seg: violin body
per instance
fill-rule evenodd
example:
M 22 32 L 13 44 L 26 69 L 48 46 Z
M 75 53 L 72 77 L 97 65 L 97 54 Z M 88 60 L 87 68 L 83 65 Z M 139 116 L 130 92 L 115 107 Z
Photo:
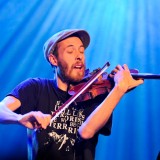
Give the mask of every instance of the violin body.
M 109 81 L 109 79 L 105 79 L 106 74 L 102 74 L 94 83 L 85 90 L 86 91 L 82 93 L 76 100 L 76 102 L 87 101 L 85 100 L 93 99 L 99 95 L 104 94 L 108 92 L 109 93 L 112 89 L 114 86 L 114 81 L 110 79 Z M 68 92 L 71 95 L 77 94 L 75 93 L 87 82 L 83 82 L 81 83 L 80 83 L 76 85 L 75 86 L 71 85 Z

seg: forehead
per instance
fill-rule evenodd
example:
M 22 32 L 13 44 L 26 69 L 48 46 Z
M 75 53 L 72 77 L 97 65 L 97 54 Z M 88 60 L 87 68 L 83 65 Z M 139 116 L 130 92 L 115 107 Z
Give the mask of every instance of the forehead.
M 83 44 L 80 38 L 73 36 L 74 37 L 69 37 L 57 43 L 59 48 L 60 47 L 62 46 L 65 47 L 72 45 L 75 46 L 83 46 Z

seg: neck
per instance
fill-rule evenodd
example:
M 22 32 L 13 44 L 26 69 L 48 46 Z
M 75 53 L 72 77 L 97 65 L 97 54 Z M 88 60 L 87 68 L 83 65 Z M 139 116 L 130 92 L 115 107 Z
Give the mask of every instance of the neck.
M 57 76 L 56 79 L 57 87 L 62 90 L 65 91 L 67 91 L 68 85 L 68 83 L 64 82 Z

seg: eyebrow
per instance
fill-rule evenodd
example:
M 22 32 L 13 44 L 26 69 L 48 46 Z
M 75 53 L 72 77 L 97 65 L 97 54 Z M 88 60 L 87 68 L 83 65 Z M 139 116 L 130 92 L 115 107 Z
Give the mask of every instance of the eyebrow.
M 69 45 L 66 47 L 71 47 L 75 45 Z M 84 47 L 83 43 L 82 45 L 78 46 L 80 47 Z

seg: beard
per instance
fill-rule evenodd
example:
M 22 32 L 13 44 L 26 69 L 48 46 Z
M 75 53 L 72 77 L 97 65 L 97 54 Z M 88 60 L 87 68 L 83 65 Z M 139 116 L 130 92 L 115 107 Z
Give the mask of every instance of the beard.
M 75 64 L 80 63 L 82 64 L 82 62 L 77 62 L 74 64 L 69 68 L 68 64 L 66 62 L 62 61 L 59 60 L 58 63 L 58 71 L 57 73 L 60 78 L 63 82 L 70 83 L 74 83 L 78 82 L 82 80 L 85 74 L 85 67 L 86 69 L 84 62 L 83 64 L 80 72 L 75 70 Z

